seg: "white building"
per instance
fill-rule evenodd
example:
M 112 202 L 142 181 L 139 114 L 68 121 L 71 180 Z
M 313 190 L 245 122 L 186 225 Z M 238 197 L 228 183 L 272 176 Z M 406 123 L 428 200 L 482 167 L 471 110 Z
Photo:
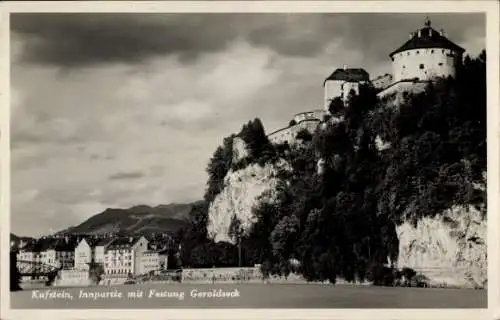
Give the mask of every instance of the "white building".
M 160 256 L 158 252 L 154 251 L 145 251 L 147 252 L 143 252 L 141 257 L 140 258 L 140 262 L 138 266 L 138 274 L 146 274 L 150 272 L 159 270 L 160 268 Z
M 104 238 L 99 240 L 93 244 L 94 246 L 94 258 L 95 262 L 100 264 L 104 264 L 106 247 L 111 243 L 112 239 L 108 238 Z
M 31 246 L 19 251 L 17 254 L 17 259 L 18 261 L 35 262 L 40 262 L 41 260 L 41 256 L 40 252 L 38 252 L 34 251 L 32 247 Z
M 106 246 L 112 241 L 112 239 L 106 238 L 83 238 L 78 244 L 75 249 L 75 259 L 74 268 L 79 269 L 86 268 L 89 263 L 93 262 L 99 264 L 104 264 L 105 250 Z
M 66 237 L 62 239 L 56 239 L 48 242 L 44 250 L 41 252 L 42 256 L 42 262 L 46 264 L 51 265 L 58 268 L 67 269 L 73 268 L 74 264 L 74 253 L 75 243 Z
M 136 275 L 141 273 L 141 259 L 144 252 L 148 251 L 148 242 L 146 238 L 142 236 L 143 237 L 126 237 L 114 239 L 106 248 L 104 259 L 104 273 L 107 275 L 130 275 L 128 274 Z
M 410 39 L 389 55 L 392 61 L 393 77 L 393 81 L 398 82 L 403 80 L 416 79 L 422 81 L 431 80 L 437 77 L 442 77 L 455 76 L 457 65 L 461 63 L 463 54 L 465 50 L 452 42 L 446 38 L 443 31 L 439 32 L 433 29 L 430 21 L 426 19 L 424 27 L 410 34 Z
M 93 258 L 93 251 L 90 245 L 86 239 L 84 237 L 78 244 L 75 248 L 75 252 L 74 255 L 75 257 L 74 268 L 80 270 L 85 269 L 92 260 Z
M 84 266 L 83 265 L 78 269 L 64 269 L 58 272 L 58 276 L 55 281 L 55 285 L 62 286 L 83 286 L 90 285 L 91 283 L 89 267 L 88 265 Z
M 348 68 L 345 65 L 343 69 L 336 69 L 324 82 L 324 108 L 325 112 L 328 112 L 331 101 L 339 96 L 345 104 L 348 100 L 349 95 L 352 90 L 355 94 L 359 94 L 359 89 L 361 85 L 370 83 L 369 74 L 364 69 L 358 68 Z

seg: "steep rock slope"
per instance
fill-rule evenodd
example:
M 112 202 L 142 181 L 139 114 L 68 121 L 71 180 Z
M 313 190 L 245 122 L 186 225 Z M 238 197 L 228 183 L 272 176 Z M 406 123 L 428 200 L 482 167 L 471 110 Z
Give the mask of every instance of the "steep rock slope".
M 211 204 L 209 208 L 209 218 L 207 230 L 211 238 L 217 241 L 223 241 L 232 242 L 229 236 L 229 228 L 234 215 L 240 220 L 241 226 L 246 233 L 255 221 L 252 210 L 260 203 L 273 201 L 276 194 L 276 190 L 278 179 L 276 176 L 279 168 L 286 168 L 287 164 L 284 160 L 276 164 L 267 164 L 263 167 L 258 164 L 252 164 L 243 169 L 234 171 L 230 170 L 225 178 L 225 186 L 222 191 Z
M 454 206 L 432 218 L 424 218 L 418 221 L 416 226 L 406 222 L 397 227 L 399 246 L 398 267 L 409 267 L 426 276 L 432 285 L 445 285 L 449 286 L 483 288 L 487 286 L 487 245 L 485 208 L 477 209 L 471 206 Z M 275 164 L 267 164 L 262 167 L 257 164 L 250 165 L 243 169 L 234 171 L 230 170 L 225 178 L 225 187 L 210 205 L 208 228 L 209 235 L 216 241 L 232 241 L 229 235 L 229 229 L 233 215 L 239 218 L 245 231 L 249 230 L 255 220 L 252 210 L 261 203 L 274 201 L 277 192 L 276 188 L 278 183 L 277 173 L 280 168 L 289 168 L 288 163 L 283 160 Z M 240 151 L 235 153 L 233 161 L 237 162 L 246 156 L 244 145 L 240 140 L 234 147 Z M 322 166 L 318 161 L 318 170 Z M 485 189 L 485 183 L 481 188 Z
M 418 221 L 416 228 L 408 223 L 401 224 L 397 229 L 400 244 L 399 248 L 398 267 L 410 267 L 426 276 L 433 282 L 437 284 L 444 284 L 451 286 L 483 288 L 487 284 L 487 270 L 486 221 L 483 217 L 484 213 L 471 206 L 454 206 L 435 218 L 424 218 Z

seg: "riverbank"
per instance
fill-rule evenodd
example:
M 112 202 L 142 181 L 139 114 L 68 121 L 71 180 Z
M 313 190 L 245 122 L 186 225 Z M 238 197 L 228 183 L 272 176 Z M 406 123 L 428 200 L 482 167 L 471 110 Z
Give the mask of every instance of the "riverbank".
M 146 283 L 148 284 L 122 285 L 110 287 L 103 286 L 79 288 L 50 288 L 35 290 L 28 290 L 11 293 L 11 308 L 16 309 L 150 309 L 173 308 L 487 308 L 487 290 L 384 287 L 312 284 L 308 285 L 298 284 L 248 284 L 187 284 L 183 283 L 159 284 Z

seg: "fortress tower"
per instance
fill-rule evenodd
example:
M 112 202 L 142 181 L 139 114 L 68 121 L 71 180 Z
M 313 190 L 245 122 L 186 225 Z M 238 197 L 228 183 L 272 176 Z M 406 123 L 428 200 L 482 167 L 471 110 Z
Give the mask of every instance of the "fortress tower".
M 358 94 L 360 85 L 366 83 L 370 82 L 369 75 L 364 69 L 358 68 L 348 68 L 345 65 L 343 69 L 336 69 L 324 82 L 324 109 L 327 113 L 331 102 L 335 97 L 339 97 L 345 102 L 347 99 L 351 90 Z
M 439 32 L 435 30 L 431 27 L 431 21 L 427 18 L 424 24 L 424 27 L 410 34 L 410 39 L 389 55 L 392 61 L 393 77 L 393 82 L 397 82 L 417 78 L 421 81 L 426 81 L 438 77 L 442 77 L 455 76 L 457 66 L 462 60 L 462 56 L 465 50 L 446 38 L 443 31 Z

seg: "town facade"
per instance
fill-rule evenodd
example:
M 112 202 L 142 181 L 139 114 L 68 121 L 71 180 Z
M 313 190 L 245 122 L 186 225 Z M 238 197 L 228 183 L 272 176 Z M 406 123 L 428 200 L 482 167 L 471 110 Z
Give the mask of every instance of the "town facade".
M 104 237 L 88 236 L 69 241 L 67 237 L 62 239 L 45 237 L 24 245 L 17 254 L 18 264 L 31 263 L 41 269 L 45 266 L 49 266 L 56 270 L 58 275 L 55 284 L 60 285 L 86 285 L 92 283 L 91 274 L 98 267 L 102 272 L 103 277 L 115 277 L 125 279 L 134 276 L 146 274 L 162 270 L 166 270 L 168 258 L 167 250 L 152 250 L 145 236 L 127 237 Z M 32 280 L 45 277 L 28 277 Z

